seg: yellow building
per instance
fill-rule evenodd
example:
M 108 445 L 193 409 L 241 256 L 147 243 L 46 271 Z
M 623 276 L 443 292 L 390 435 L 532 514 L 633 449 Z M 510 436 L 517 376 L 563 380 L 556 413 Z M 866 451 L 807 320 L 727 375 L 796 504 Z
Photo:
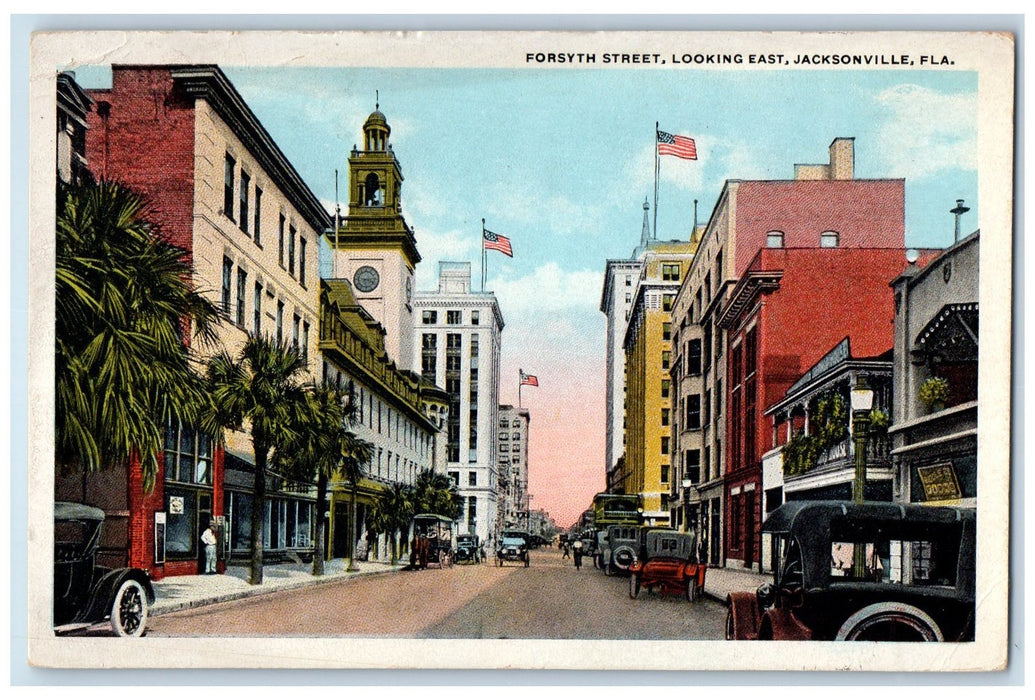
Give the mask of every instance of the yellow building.
M 674 478 L 672 468 L 673 392 L 670 373 L 672 325 L 672 305 L 698 244 L 695 237 L 690 241 L 648 241 L 640 275 L 635 288 L 624 342 L 626 367 L 625 474 L 622 487 L 626 493 L 638 493 L 643 497 L 644 519 L 652 524 L 669 524 L 670 479 Z

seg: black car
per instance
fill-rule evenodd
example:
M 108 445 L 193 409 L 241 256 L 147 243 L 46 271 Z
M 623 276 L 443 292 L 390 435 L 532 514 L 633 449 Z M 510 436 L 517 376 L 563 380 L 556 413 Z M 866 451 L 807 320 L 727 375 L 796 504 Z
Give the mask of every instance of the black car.
M 858 641 L 973 641 L 975 624 L 975 511 L 970 509 L 884 503 L 857 503 L 834 501 L 794 501 L 777 508 L 764 523 L 762 532 L 772 537 L 774 583 L 761 585 L 756 591 L 729 594 L 726 638 Z
M 54 513 L 55 557 L 54 562 L 54 628 L 57 633 L 72 631 L 109 620 L 116 636 L 137 637 L 144 634 L 148 616 L 148 606 L 156 600 L 149 574 L 140 568 L 109 568 L 96 565 L 95 560 L 105 516 L 103 510 L 82 504 L 57 502 Z
M 496 554 L 497 566 L 502 566 L 505 561 L 519 562 L 524 564 L 526 568 L 530 565 L 530 560 L 528 548 L 528 536 L 521 533 L 515 533 L 503 532 L 500 544 Z
M 456 563 L 479 563 L 483 560 L 481 545 L 477 535 L 462 535 L 457 537 L 455 556 Z

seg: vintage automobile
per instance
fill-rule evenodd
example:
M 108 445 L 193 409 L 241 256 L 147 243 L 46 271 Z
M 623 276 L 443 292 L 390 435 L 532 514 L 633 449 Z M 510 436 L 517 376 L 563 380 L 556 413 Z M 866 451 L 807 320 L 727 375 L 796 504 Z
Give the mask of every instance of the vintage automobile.
M 612 525 L 600 534 L 598 548 L 596 566 L 603 569 L 604 573 L 609 576 L 626 571 L 636 559 L 640 544 L 640 528 L 635 525 Z
M 497 565 L 501 567 L 505 561 L 522 562 L 526 568 L 530 565 L 530 558 L 528 548 L 528 537 L 527 533 L 516 531 L 504 531 L 501 536 L 500 544 L 496 553 Z
M 110 568 L 97 565 L 95 561 L 100 543 L 105 514 L 100 509 L 78 503 L 56 502 L 54 513 L 55 558 L 54 563 L 54 628 L 56 633 L 63 633 L 91 626 L 108 620 L 114 633 L 122 637 L 138 637 L 144 634 L 148 617 L 149 605 L 154 603 L 155 595 L 149 573 L 139 568 Z
M 452 566 L 453 560 L 452 533 L 453 523 L 450 519 L 440 515 L 426 513 L 413 516 L 411 528 L 412 535 L 411 566 L 415 568 L 426 568 L 431 564 L 436 564 L 441 568 Z
M 638 558 L 629 566 L 629 596 L 635 599 L 643 587 L 652 592 L 656 587 L 663 593 L 684 595 L 688 601 L 695 601 L 703 591 L 706 565 L 697 562 L 696 549 L 696 536 L 691 533 L 682 533 L 669 529 L 644 528 L 641 532 L 641 547 Z
M 973 641 L 975 623 L 975 513 L 973 509 L 894 504 L 829 501 L 797 501 L 779 506 L 764 523 L 761 531 L 772 538 L 774 582 L 762 584 L 757 591 L 729 594 L 726 633 L 728 639 L 756 639 L 865 641 Z
M 477 535 L 462 535 L 457 537 L 457 544 L 454 558 L 456 563 L 481 563 L 483 556 L 480 542 Z

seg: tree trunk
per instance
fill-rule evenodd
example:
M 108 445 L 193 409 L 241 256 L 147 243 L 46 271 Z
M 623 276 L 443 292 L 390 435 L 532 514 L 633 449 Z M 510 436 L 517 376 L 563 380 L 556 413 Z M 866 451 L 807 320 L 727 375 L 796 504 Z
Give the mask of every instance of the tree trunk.
M 395 565 L 397 561 L 397 553 L 398 549 L 397 544 L 396 530 L 393 529 L 389 534 L 390 545 L 391 551 L 391 565 Z
M 255 468 L 253 490 L 253 498 L 251 520 L 250 576 L 249 583 L 253 585 L 260 585 L 263 580 L 263 558 L 264 546 L 263 537 L 266 496 L 266 490 L 265 475 L 269 448 L 264 445 L 262 440 L 255 439 L 253 432 L 253 444 L 255 456 Z
M 324 546 L 324 513 L 327 507 L 326 501 L 327 483 L 327 477 L 322 468 L 318 475 L 315 515 L 316 519 L 315 537 L 312 572 L 313 576 L 320 576 L 324 574 L 325 551 Z

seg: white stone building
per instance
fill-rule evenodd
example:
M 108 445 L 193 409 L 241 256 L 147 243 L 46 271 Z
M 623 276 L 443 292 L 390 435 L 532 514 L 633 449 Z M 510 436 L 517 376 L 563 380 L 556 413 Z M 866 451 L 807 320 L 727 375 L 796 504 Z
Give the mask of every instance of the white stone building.
M 530 414 L 527 408 L 504 405 L 500 405 L 499 412 L 498 458 L 500 487 L 499 521 L 502 527 L 523 526 L 527 524 L 529 507 L 528 481 L 529 471 L 528 452 L 530 421 Z

